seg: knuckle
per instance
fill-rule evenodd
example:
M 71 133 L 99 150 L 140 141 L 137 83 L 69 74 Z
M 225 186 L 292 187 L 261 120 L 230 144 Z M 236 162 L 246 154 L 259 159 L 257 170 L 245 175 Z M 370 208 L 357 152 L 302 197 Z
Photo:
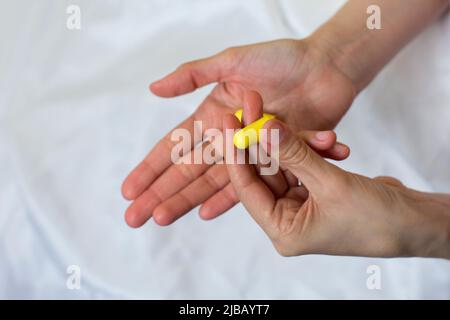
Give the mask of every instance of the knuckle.
M 283 147 L 283 151 L 280 155 L 283 161 L 287 164 L 298 165 L 302 165 L 306 164 L 311 161 L 311 156 L 310 151 L 306 145 L 306 144 L 299 141 L 295 139 L 291 139 L 289 143 Z
M 196 176 L 195 172 L 194 172 L 192 167 L 188 165 L 183 164 L 177 166 L 178 172 L 181 177 L 187 181 L 191 181 L 195 180 Z
M 187 61 L 189 62 L 185 62 L 180 65 L 179 64 L 178 70 L 185 71 L 189 71 L 193 70 L 195 65 L 196 61 Z
M 238 55 L 239 50 L 238 47 L 230 47 L 224 50 L 218 55 L 225 64 L 226 65 L 231 66 L 235 64 L 239 59 L 238 60 L 239 54 Z
M 240 48 L 238 47 L 230 47 L 222 51 L 215 56 L 221 64 L 223 68 L 223 70 L 225 70 L 230 73 L 232 72 L 236 72 L 236 68 L 240 63 L 242 59 L 242 52 Z
M 210 186 L 213 190 L 220 190 L 221 186 L 218 182 L 217 179 L 218 177 L 214 175 L 212 175 L 207 172 L 203 175 L 205 180 L 205 183 Z
M 237 47 L 233 47 L 235 46 L 231 47 L 230 47 L 222 51 L 222 54 L 225 56 L 231 57 L 235 55 L 237 50 Z

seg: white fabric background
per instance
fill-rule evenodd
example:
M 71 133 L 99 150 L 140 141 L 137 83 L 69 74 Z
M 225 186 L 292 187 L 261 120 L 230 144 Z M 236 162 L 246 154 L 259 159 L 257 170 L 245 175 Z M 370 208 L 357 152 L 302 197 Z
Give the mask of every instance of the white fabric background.
M 278 256 L 265 236 L 240 206 L 212 222 L 201 221 L 195 210 L 172 226 L 165 228 L 157 227 L 152 221 L 139 230 L 129 229 L 122 219 L 127 204 L 120 196 L 120 184 L 128 172 L 166 131 L 193 111 L 211 87 L 180 98 L 165 100 L 154 97 L 147 90 L 148 83 L 168 72 L 184 61 L 209 55 L 230 46 L 284 37 L 304 37 L 333 13 L 343 1 L 274 0 L 232 1 L 227 0 L 163 1 L 50 1 L 4 1 L 0 3 L 0 246 L 0 298 L 282 298 L 286 299 L 309 298 L 450 298 L 450 262 L 431 259 L 376 259 L 316 256 L 285 258 Z M 410 186 L 424 190 L 450 192 L 450 56 L 449 52 L 450 20 L 447 16 L 423 33 L 400 54 L 359 98 L 338 129 L 339 137 L 352 147 L 352 156 L 341 165 L 347 169 L 368 175 L 394 175 Z M 67 4 L 81 5 L 82 28 L 79 32 L 66 30 Z M 372 264 L 380 265 L 382 272 L 382 289 L 373 291 L 366 289 L 366 268 Z M 67 290 L 66 285 L 66 267 L 74 263 L 82 269 L 82 290 Z

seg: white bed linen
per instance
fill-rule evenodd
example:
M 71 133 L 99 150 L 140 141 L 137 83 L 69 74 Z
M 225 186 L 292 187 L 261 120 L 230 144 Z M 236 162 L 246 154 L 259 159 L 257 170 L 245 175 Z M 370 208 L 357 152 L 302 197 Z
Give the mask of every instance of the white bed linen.
M 127 203 L 120 197 L 120 184 L 128 172 L 166 131 L 192 112 L 211 87 L 180 98 L 166 100 L 153 97 L 146 89 L 149 82 L 168 72 L 184 61 L 209 55 L 229 46 L 285 37 L 304 37 L 335 11 L 343 1 L 276 0 L 230 1 L 226 0 L 166 1 L 61 1 L 41 0 L 37 1 L 3 1 L 0 6 L 0 199 L 0 297 L 5 298 L 280 298 L 288 299 L 305 298 L 450 298 L 450 262 L 432 259 L 375 259 L 344 257 L 310 256 L 286 259 L 278 256 L 263 233 L 240 206 L 212 222 L 201 221 L 195 210 L 170 227 L 160 228 L 151 221 L 139 230 L 129 229 L 122 219 Z M 450 192 L 450 43 L 450 20 L 447 16 L 423 33 L 398 56 L 359 98 L 338 129 L 339 137 L 352 147 L 352 157 L 341 165 L 347 169 L 369 175 L 394 175 L 410 186 L 424 190 Z M 66 30 L 66 6 L 78 3 L 82 16 L 82 30 Z M 77 264 L 82 271 L 82 290 L 67 290 L 65 268 Z M 382 273 L 382 290 L 368 290 L 366 268 L 373 264 L 380 265 Z

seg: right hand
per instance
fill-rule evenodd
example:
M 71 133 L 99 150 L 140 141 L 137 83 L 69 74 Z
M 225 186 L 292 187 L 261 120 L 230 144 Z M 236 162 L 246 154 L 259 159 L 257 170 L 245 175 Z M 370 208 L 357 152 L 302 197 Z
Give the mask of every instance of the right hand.
M 274 150 L 271 161 L 277 161 L 284 175 L 289 178 L 289 186 L 283 194 L 276 194 L 259 176 L 253 165 L 228 161 L 229 176 L 238 197 L 248 211 L 269 237 L 280 254 L 287 256 L 294 256 L 308 254 L 324 254 L 381 257 L 393 257 L 410 256 L 433 257 L 450 259 L 450 195 L 432 194 L 415 191 L 406 187 L 397 179 L 389 177 L 378 177 L 373 179 L 343 170 L 323 159 L 306 144 L 302 136 L 291 131 L 289 127 L 278 120 L 270 120 L 263 127 L 269 131 L 266 136 L 270 136 L 270 130 L 278 130 L 279 137 L 278 141 L 264 141 L 264 135 L 261 144 L 268 153 Z M 226 115 L 224 119 L 224 129 L 239 129 L 241 125 L 234 115 Z M 278 146 L 278 150 L 272 146 Z
M 242 107 L 244 100 L 244 91 L 255 90 L 263 93 L 265 112 L 272 113 L 297 130 L 328 130 L 334 128 L 350 106 L 356 94 L 353 83 L 335 66 L 328 54 L 310 39 L 300 41 L 292 40 L 281 40 L 228 49 L 214 56 L 184 64 L 172 73 L 151 85 L 150 89 L 155 94 L 162 97 L 174 97 L 191 92 L 198 88 L 211 83 L 218 83 L 208 96 L 192 115 L 181 123 L 177 128 L 185 128 L 193 132 L 194 121 L 203 121 L 203 130 L 210 128 L 222 129 L 222 119 L 224 115 Z M 123 183 L 122 192 L 125 198 L 133 201 L 126 213 L 126 222 L 133 227 L 140 227 L 152 216 L 159 225 L 168 225 L 201 203 L 200 216 L 205 219 L 214 218 L 234 206 L 238 200 L 229 179 L 225 165 L 174 165 L 171 161 L 171 150 L 175 143 L 170 140 L 170 131 L 150 152 L 145 158 L 129 175 Z M 324 156 L 339 160 L 348 157 L 348 148 L 333 142 L 323 150 Z

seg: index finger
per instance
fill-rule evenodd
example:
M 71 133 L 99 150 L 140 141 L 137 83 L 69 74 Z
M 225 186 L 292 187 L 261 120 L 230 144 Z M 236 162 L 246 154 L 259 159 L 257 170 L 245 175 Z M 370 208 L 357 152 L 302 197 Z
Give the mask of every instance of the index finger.
M 273 194 L 265 183 L 258 176 L 253 165 L 237 163 L 236 154 L 237 150 L 233 144 L 233 139 L 232 135 L 226 134 L 226 153 L 230 152 L 230 148 L 234 148 L 234 156 L 231 160 L 231 163 L 227 161 L 227 167 L 230 179 L 237 195 L 239 199 L 252 216 L 257 223 L 262 227 L 266 226 L 276 201 Z M 224 119 L 224 129 L 236 129 L 240 128 L 240 123 L 234 115 L 226 115 Z

